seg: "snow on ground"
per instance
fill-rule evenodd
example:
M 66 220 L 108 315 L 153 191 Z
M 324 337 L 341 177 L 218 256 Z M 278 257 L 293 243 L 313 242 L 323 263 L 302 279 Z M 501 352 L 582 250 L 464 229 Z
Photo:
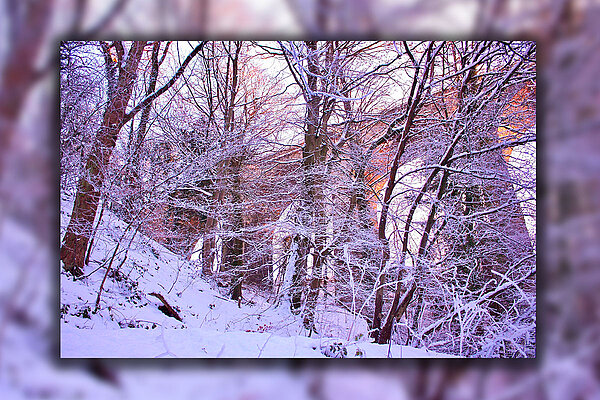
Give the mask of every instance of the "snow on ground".
M 334 338 L 311 338 L 299 336 L 284 337 L 273 334 L 237 331 L 229 332 L 193 328 L 187 329 L 158 329 L 151 331 L 139 328 L 131 328 L 115 330 L 103 329 L 84 330 L 71 327 L 66 324 L 61 328 L 61 357 L 108 358 L 159 358 L 163 357 L 194 358 L 204 357 L 209 358 L 316 358 L 336 355 L 336 350 L 344 351 L 334 343 L 344 343 L 347 357 L 371 357 L 386 358 L 390 349 L 390 357 L 403 358 L 439 358 L 445 355 L 411 347 L 394 345 L 389 349 L 387 345 L 379 345 L 366 342 L 349 344 Z
M 249 300 L 241 304 L 229 299 L 225 288 L 219 288 L 215 280 L 207 281 L 193 262 L 187 261 L 139 232 L 130 243 L 131 233 L 125 235 L 119 247 L 102 291 L 98 311 L 95 306 L 99 290 L 112 254 L 127 225 L 106 209 L 97 234 L 93 251 L 83 279 L 75 281 L 62 270 L 60 277 L 60 356 L 64 358 L 144 358 L 167 357 L 190 358 L 266 358 L 367 357 L 429 358 L 450 356 L 405 346 L 373 344 L 369 342 L 366 321 L 351 315 L 342 309 L 328 305 L 328 311 L 318 314 L 317 331 L 308 338 L 300 317 L 291 314 L 285 305 L 276 306 L 274 301 L 255 289 L 245 287 L 244 296 Z M 163 303 L 150 293 L 160 293 L 182 318 L 182 323 L 158 310 Z M 62 234 L 67 225 L 72 203 L 63 198 L 61 214 Z
M 222 357 L 228 357 L 230 351 L 228 335 L 240 335 L 237 345 L 248 343 L 244 350 L 249 353 L 252 346 L 263 346 L 272 332 L 247 332 L 243 329 L 225 331 L 208 327 L 204 317 L 186 329 L 175 329 L 182 324 L 155 311 L 156 303 L 144 307 L 124 306 L 112 310 L 116 320 L 111 322 L 107 307 L 88 319 L 74 314 L 92 304 L 98 289 L 97 272 L 88 279 L 75 283 L 63 276 L 58 281 L 57 274 L 60 270 L 57 251 L 35 237 L 34 233 L 12 218 L 5 218 L 0 225 L 0 391 L 2 400 L 42 398 L 49 399 L 161 399 L 165 398 L 266 399 L 314 399 L 317 393 L 322 399 L 401 400 L 408 397 L 396 371 L 374 371 L 358 368 L 328 368 L 304 371 L 290 368 L 293 364 L 264 364 L 258 360 L 250 369 L 246 363 L 208 364 L 168 364 L 147 360 L 140 363 L 102 361 L 102 365 L 114 378 L 114 383 L 101 377 L 87 360 L 60 360 L 61 355 L 65 357 L 86 357 L 86 352 L 103 351 L 106 357 L 113 356 L 114 349 L 122 349 L 121 357 L 125 358 L 135 351 L 149 357 L 191 356 L 191 349 L 201 358 L 218 346 L 215 356 L 223 348 Z M 272 345 L 285 345 L 288 352 L 293 349 L 319 357 L 324 356 L 311 348 L 322 340 L 298 334 L 279 334 L 272 336 L 260 357 L 266 357 Z M 166 329 L 121 328 L 118 321 L 126 321 L 125 313 L 135 320 L 136 313 L 151 313 Z M 363 348 L 368 356 L 385 355 L 385 347 L 361 343 L 355 345 Z M 103 296 L 101 305 L 105 307 L 108 302 L 119 303 L 114 294 L 119 285 L 109 283 L 110 295 Z M 58 290 L 64 306 L 69 303 L 70 311 L 59 320 Z M 228 320 L 248 321 L 235 304 L 229 308 L 236 314 Z M 410 349 L 402 348 L 402 355 L 392 346 L 392 356 L 407 357 Z M 206 302 L 221 301 L 214 292 L 210 297 L 198 296 Z M 200 279 L 194 282 L 200 289 L 211 286 Z M 414 349 L 415 353 L 430 356 L 434 354 Z M 218 321 L 221 316 L 214 313 L 207 321 L 213 318 Z M 178 306 L 185 305 L 175 294 Z M 163 337 L 170 353 L 164 351 Z M 209 342 L 218 339 L 223 336 L 222 343 Z M 328 343 L 335 340 L 323 338 L 322 343 Z M 230 301 L 222 300 L 223 310 Z M 183 318 L 187 324 L 191 311 Z

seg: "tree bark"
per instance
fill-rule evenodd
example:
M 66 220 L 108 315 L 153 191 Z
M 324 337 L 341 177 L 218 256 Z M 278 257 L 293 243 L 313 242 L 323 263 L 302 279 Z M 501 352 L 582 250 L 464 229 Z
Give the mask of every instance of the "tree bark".
M 107 75 L 109 82 L 108 99 L 102 123 L 97 133 L 91 153 L 86 164 L 86 175 L 79 179 L 74 206 L 60 252 L 60 257 L 64 264 L 64 269 L 76 277 L 82 275 L 85 258 L 85 254 L 98 206 L 100 195 L 100 190 L 104 181 L 104 176 L 121 128 L 139 112 L 172 86 L 183 73 L 185 69 L 192 59 L 202 48 L 206 42 L 201 42 L 187 57 L 171 79 L 167 83 L 144 99 L 130 111 L 126 113 L 127 106 L 130 99 L 135 81 L 140 60 L 147 42 L 143 41 L 134 41 L 125 60 L 123 44 L 116 40 L 112 46 L 103 46 L 105 53 L 105 59 L 111 59 L 110 48 L 115 47 L 117 56 L 118 77 L 113 87 L 111 73 Z
M 390 257 L 389 242 L 386 236 L 387 217 L 393 192 L 396 185 L 396 176 L 400 161 L 409 138 L 410 129 L 412 128 L 414 119 L 421 105 L 421 98 L 427 75 L 430 69 L 431 61 L 437 53 L 437 50 L 432 57 L 433 42 L 431 42 L 426 52 L 426 63 L 422 79 L 419 79 L 419 65 L 417 68 L 413 80 L 409 97 L 408 112 L 403 129 L 402 134 L 390 172 L 387 185 L 382 204 L 382 209 L 378 229 L 378 236 L 383 248 L 383 253 L 379 271 L 379 277 L 377 281 L 375 300 L 375 306 L 371 330 L 371 336 L 374 340 L 379 342 L 379 334 L 382 318 L 385 277 L 384 273 L 386 264 Z M 386 136 L 392 136 L 391 131 Z M 401 263 L 405 259 L 401 257 Z M 399 279 L 397 285 L 401 285 Z
M 138 129 L 130 135 L 129 142 L 129 146 L 131 169 L 132 179 L 134 183 L 135 187 L 140 173 L 141 148 L 146 134 L 152 103 L 150 101 L 143 109 L 141 115 Z M 151 70 L 148 84 L 145 94 L 148 96 L 155 92 L 158 78 L 159 68 L 166 56 L 170 43 L 169 41 L 164 48 L 162 57 L 159 58 L 161 41 L 156 41 L 153 45 L 151 59 Z
M 320 74 L 320 66 L 318 52 L 318 42 L 309 40 L 306 44 L 309 52 L 308 61 L 307 87 L 304 94 L 307 101 L 307 126 L 305 136 L 305 143 L 303 151 L 303 162 L 305 193 L 305 207 L 303 211 L 306 221 L 306 226 L 311 226 L 315 236 L 312 275 L 307 295 L 304 316 L 304 327 L 311 332 L 315 330 L 315 314 L 319 291 L 323 281 L 324 249 L 326 244 L 324 199 L 323 188 L 324 184 L 323 169 L 327 153 L 326 134 L 327 121 L 331 112 L 331 101 L 322 101 L 321 97 L 315 93 L 318 87 L 318 78 Z M 329 42 L 329 46 L 326 64 L 331 64 L 330 60 L 332 48 Z M 321 116 L 321 105 L 323 105 L 323 115 Z
M 378 344 L 384 344 L 388 343 L 391 339 L 391 334 L 393 326 L 394 321 L 398 321 L 402 316 L 405 312 L 409 304 L 412 300 L 414 293 L 416 289 L 416 283 L 413 281 L 411 288 L 407 291 L 401 301 L 394 299 L 394 302 L 391 307 L 387 317 L 384 325 L 381 329 L 378 338 Z
M 223 269 L 231 274 L 231 298 L 240 302 L 242 297 L 242 285 L 244 278 L 244 261 L 243 257 L 244 249 L 244 241 L 242 237 L 242 231 L 244 223 L 243 215 L 241 171 L 243 162 L 242 147 L 231 157 L 225 161 L 226 190 L 229 195 L 231 202 L 229 212 L 226 223 L 232 236 L 224 239 L 222 259 Z M 244 132 L 235 132 L 236 127 L 235 118 L 236 97 L 238 92 L 239 70 L 239 58 L 242 48 L 241 42 L 235 42 L 235 52 L 230 53 L 231 48 L 227 48 L 227 60 L 228 60 L 226 85 L 228 92 L 225 98 L 224 115 L 225 113 L 224 128 L 225 137 L 232 142 L 233 146 L 244 146 Z M 229 66 L 231 66 L 231 75 L 229 75 Z
M 132 46 L 124 66 L 120 59 L 119 75 L 115 91 L 109 99 L 103 118 L 102 124 L 96 136 L 94 146 L 86 164 L 86 176 L 81 177 L 78 183 L 75 202 L 70 221 L 61 247 L 60 256 L 64 264 L 64 269 L 77 277 L 83 275 L 83 267 L 85 260 L 85 255 L 97 209 L 100 196 L 100 190 L 104 180 L 105 171 L 107 167 L 125 116 L 126 108 L 129 101 L 137 74 L 137 70 L 146 42 L 142 41 L 135 41 Z
M 375 340 L 379 340 L 379 329 L 381 325 L 382 317 L 384 289 L 385 279 L 385 266 L 390 257 L 389 242 L 386 235 L 387 218 L 392 194 L 396 184 L 396 176 L 400 160 L 404 152 L 409 137 L 408 132 L 410 126 L 409 122 L 412 126 L 412 119 L 406 122 L 404 135 L 399 144 L 396 153 L 390 172 L 388 183 L 384 195 L 381 214 L 378 229 L 378 237 L 382 244 L 383 253 L 379 270 L 379 277 L 377 281 L 375 300 L 375 307 L 371 329 L 372 329 L 371 335 Z

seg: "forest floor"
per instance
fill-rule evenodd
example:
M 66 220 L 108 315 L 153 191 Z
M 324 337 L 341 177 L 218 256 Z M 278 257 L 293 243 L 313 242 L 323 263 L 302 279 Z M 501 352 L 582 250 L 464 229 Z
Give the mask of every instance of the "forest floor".
M 370 343 L 366 321 L 330 304 L 321 304 L 316 323 L 318 334 L 314 333 L 309 337 L 300 317 L 292 314 L 284 302 L 276 302 L 263 291 L 249 286 L 244 288 L 244 300 L 241 304 L 228 298 L 226 288 L 219 287 L 215 279 L 203 277 L 197 265 L 173 253 L 163 246 L 138 232 L 130 243 L 132 231 L 124 236 L 116 253 L 102 290 L 98 310 L 95 306 L 100 287 L 115 248 L 127 225 L 106 209 L 97 233 L 89 264 L 84 270 L 86 277 L 75 281 L 61 269 L 60 284 L 60 356 L 64 358 L 152 358 L 165 357 L 188 358 L 314 358 L 319 357 L 432 358 L 453 356 L 396 344 L 391 346 Z M 65 198 L 61 203 L 61 228 L 64 232 L 73 202 Z M 181 321 L 160 310 L 164 305 L 161 296 L 177 313 Z

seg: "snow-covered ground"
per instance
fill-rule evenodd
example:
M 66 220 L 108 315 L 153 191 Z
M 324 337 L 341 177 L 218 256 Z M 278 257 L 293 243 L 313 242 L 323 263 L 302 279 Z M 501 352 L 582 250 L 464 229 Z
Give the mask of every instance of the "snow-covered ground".
M 127 225 L 106 209 L 96 236 L 95 245 L 85 272 L 86 277 L 75 281 L 62 270 L 60 277 L 60 356 L 64 358 L 150 358 L 167 357 L 190 358 L 270 358 L 361 357 L 425 358 L 451 356 L 405 346 L 372 344 L 368 338 L 366 321 L 332 305 L 324 304 L 318 314 L 317 331 L 309 337 L 300 317 L 292 314 L 283 301 L 278 304 L 264 292 L 248 287 L 244 288 L 245 301 L 240 304 L 228 298 L 225 289 L 219 288 L 215 280 L 205 279 L 194 262 L 189 262 L 139 232 L 130 243 L 131 230 L 123 237 L 102 291 L 98 311 L 95 306 L 100 287 L 115 247 L 125 231 Z M 159 293 L 179 313 L 181 322 L 158 309 L 163 303 L 152 293 Z M 64 232 L 73 203 L 65 198 L 61 204 L 61 230 Z
M 125 358 L 173 357 L 186 358 L 206 357 L 213 358 L 225 357 L 242 358 L 285 358 L 300 357 L 305 358 L 324 357 L 328 354 L 333 357 L 341 346 L 335 346 L 336 340 L 329 338 L 317 339 L 299 336 L 281 336 L 270 333 L 259 333 L 239 331 L 227 332 L 199 328 L 181 329 L 159 329 L 150 332 L 141 328 L 131 328 L 114 330 L 106 329 L 96 329 L 84 330 L 71 327 L 66 324 L 61 327 L 61 357 L 110 358 L 108 357 Z M 367 357 L 387 357 L 388 347 L 369 343 L 349 344 L 343 341 L 337 341 L 344 344 L 348 357 L 362 356 Z M 444 357 L 444 355 L 410 347 L 393 345 L 390 351 L 390 357 L 413 358 Z
M 151 360 L 129 363 L 107 361 L 99 364 L 83 360 L 59 360 L 58 315 L 58 253 L 35 237 L 33 232 L 11 218 L 5 218 L 0 225 L 0 269 L 2 276 L 0 280 L 0 400 L 54 399 L 58 400 L 73 399 L 104 400 L 109 399 L 219 399 L 312 400 L 316 392 L 322 399 L 401 400 L 409 398 L 403 384 L 396 376 L 396 371 L 371 371 L 363 368 L 341 369 L 329 368 L 316 371 L 301 371 L 289 368 L 288 364 L 278 364 L 278 368 L 272 368 L 273 364 L 259 362 L 250 369 L 247 364 L 168 363 Z M 59 323 L 65 332 L 101 333 L 101 329 L 78 329 L 65 323 Z M 83 335 L 72 340 L 82 343 Z M 120 329 L 112 332 L 126 332 L 132 329 Z M 118 344 L 113 342 L 105 350 L 110 349 Z M 93 346 L 96 342 L 92 340 L 88 345 Z

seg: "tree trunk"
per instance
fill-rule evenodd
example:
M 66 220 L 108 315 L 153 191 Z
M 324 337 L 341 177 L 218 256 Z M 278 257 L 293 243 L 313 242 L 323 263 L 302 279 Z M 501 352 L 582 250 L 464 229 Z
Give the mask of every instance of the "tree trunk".
M 393 326 L 394 321 L 398 321 L 402 316 L 405 312 L 407 308 L 413 297 L 414 293 L 416 289 L 416 283 L 413 281 L 411 288 L 406 292 L 402 300 L 399 302 L 399 292 L 397 292 L 393 303 L 387 318 L 383 327 L 382 327 L 378 337 L 378 344 L 384 344 L 388 343 L 391 339 L 391 334 Z
M 232 199 L 231 210 L 231 214 L 229 224 L 229 230 L 233 236 L 224 240 L 223 247 L 223 265 L 226 271 L 231 272 L 231 298 L 235 300 L 240 300 L 242 296 L 242 284 L 244 276 L 243 270 L 244 262 L 243 255 L 244 245 L 244 241 L 241 236 L 243 227 L 243 215 L 240 177 L 242 160 L 238 156 L 231 160 L 229 170 L 232 180 L 232 190 L 231 195 Z
M 379 277 L 377 281 L 375 300 L 375 307 L 371 329 L 372 329 L 371 336 L 377 341 L 379 337 L 379 329 L 381 325 L 382 316 L 385 276 L 385 267 L 390 257 L 389 242 L 386 235 L 387 218 L 392 195 L 394 189 L 396 184 L 396 176 L 400 161 L 408 141 L 408 135 L 409 125 L 406 125 L 404 134 L 398 146 L 394 160 L 391 168 L 387 186 L 384 195 L 381 214 L 378 229 L 378 237 L 382 245 L 383 252 L 381 262 L 379 269 Z M 412 123 L 412 119 L 406 123 Z
M 241 171 L 244 158 L 242 154 L 236 154 L 226 160 L 225 175 L 227 189 L 231 202 L 229 209 L 229 214 L 226 219 L 226 223 L 232 236 L 224 239 L 223 244 L 222 264 L 224 270 L 230 273 L 231 299 L 241 301 L 242 295 L 242 284 L 244 277 L 243 265 L 244 241 L 242 237 L 243 222 L 243 212 L 241 178 Z M 234 146 L 244 146 L 244 132 L 235 132 L 235 104 L 238 87 L 239 72 L 238 65 L 239 56 L 242 48 L 241 42 L 235 42 L 235 53 L 230 54 L 228 48 L 228 70 L 231 61 L 231 84 L 227 78 L 226 82 L 229 92 L 229 97 L 225 99 L 225 110 L 224 129 L 225 137 L 232 141 Z M 243 151 L 241 148 L 238 152 Z
M 293 263 L 289 262 L 288 265 L 293 267 L 291 283 L 289 290 L 290 306 L 290 311 L 294 314 L 298 314 L 302 307 L 302 295 L 304 290 L 303 283 L 303 279 L 306 275 L 307 263 L 307 259 L 309 252 L 310 244 L 308 238 L 297 235 L 292 239 L 293 243 L 295 255 L 291 254 L 295 258 Z
M 114 83 L 112 74 L 108 70 L 108 97 L 102 123 L 96 135 L 92 150 L 86 164 L 85 173 L 78 182 L 75 202 L 70 221 L 61 247 L 60 256 L 64 264 L 64 269 L 76 276 L 82 276 L 86 250 L 96 213 L 100 196 L 100 191 L 104 182 L 104 176 L 107 168 L 121 128 L 128 122 L 141 110 L 147 107 L 155 99 L 170 88 L 183 73 L 189 63 L 203 47 L 206 42 L 201 42 L 186 58 L 175 74 L 167 83 L 150 95 L 146 97 L 130 111 L 126 113 L 128 105 L 136 78 L 140 60 L 147 42 L 143 41 L 134 41 L 125 60 L 123 44 L 116 40 L 110 47 L 102 41 L 105 59 L 109 64 L 114 56 L 110 51 L 114 47 L 116 51 L 117 60 L 116 65 L 107 65 L 118 69 L 118 77 Z
M 386 189 L 382 205 L 382 209 L 378 229 L 378 237 L 382 244 L 383 251 L 382 258 L 379 270 L 379 277 L 377 282 L 374 311 L 371 336 L 375 341 L 379 341 L 379 331 L 382 319 L 384 290 L 385 278 L 384 274 L 386 265 L 390 257 L 389 241 L 386 236 L 386 228 L 389 209 L 392 196 L 396 183 L 396 176 L 401 157 L 404 153 L 406 145 L 409 139 L 409 132 L 413 125 L 414 119 L 421 105 L 421 98 L 425 81 L 430 68 L 431 54 L 433 43 L 428 46 L 427 55 L 427 60 L 422 79 L 419 80 L 419 68 L 416 69 L 412 84 L 407 117 L 403 127 L 402 134 L 390 172 Z M 398 293 L 400 287 L 397 287 L 396 294 Z M 404 262 L 404 257 L 402 257 L 400 262 Z M 391 132 L 386 136 L 392 136 Z M 398 286 L 401 284 L 398 278 Z M 407 242 L 405 234 L 405 244 Z M 409 221 L 411 217 L 409 213 Z
M 327 150 L 324 140 L 327 121 L 325 115 L 320 122 L 321 97 L 315 93 L 318 85 L 319 63 L 316 41 L 310 41 L 305 43 L 309 49 L 308 60 L 308 73 L 307 80 L 308 90 L 304 93 L 307 100 L 307 126 L 305 136 L 305 145 L 303 151 L 303 158 L 305 193 L 305 202 L 304 216 L 307 217 L 306 226 L 311 226 L 315 236 L 315 243 L 312 270 L 312 275 L 307 295 L 304 317 L 304 327 L 310 331 L 315 331 L 315 325 L 314 321 L 316 306 L 323 275 L 323 251 L 326 239 L 324 229 L 324 221 L 323 168 Z
M 82 275 L 86 251 L 97 209 L 100 196 L 100 190 L 104 180 L 104 175 L 124 119 L 126 110 L 137 74 L 137 70 L 146 42 L 137 40 L 131 47 L 125 66 L 121 68 L 115 92 L 109 99 L 104 115 L 102 124 L 96 136 L 94 146 L 86 164 L 86 175 L 80 178 L 77 188 L 77 192 L 74 206 L 60 252 L 60 257 L 64 264 L 64 269 L 77 277 Z
M 139 124 L 137 130 L 132 130 L 129 136 L 128 150 L 129 152 L 129 162 L 126 179 L 129 179 L 130 190 L 131 194 L 127 200 L 128 203 L 126 207 L 133 209 L 137 208 L 135 202 L 135 194 L 141 186 L 139 180 L 141 164 L 141 149 L 145 136 L 152 106 L 152 102 L 149 102 L 143 109 L 141 115 Z M 159 55 L 161 42 L 157 41 L 153 43 L 151 59 L 151 70 L 148 85 L 144 95 L 149 96 L 155 92 L 158 78 L 159 68 L 165 58 L 170 42 L 166 44 L 163 55 L 159 60 Z
M 413 324 L 413 331 L 417 331 L 423 306 L 423 295 L 424 289 L 422 284 L 425 265 L 424 265 L 423 261 L 429 240 L 429 235 L 433 226 L 437 209 L 437 204 L 441 199 L 446 190 L 449 173 L 445 170 L 440 181 L 437 193 L 436 200 L 431 207 L 420 242 L 417 257 L 417 266 L 416 271 L 419 283 L 416 296 L 416 303 Z M 413 339 L 413 345 L 417 345 L 419 338 L 415 337 Z M 452 149 L 448 154 L 452 155 Z M 395 295 L 398 296 L 398 290 Z

